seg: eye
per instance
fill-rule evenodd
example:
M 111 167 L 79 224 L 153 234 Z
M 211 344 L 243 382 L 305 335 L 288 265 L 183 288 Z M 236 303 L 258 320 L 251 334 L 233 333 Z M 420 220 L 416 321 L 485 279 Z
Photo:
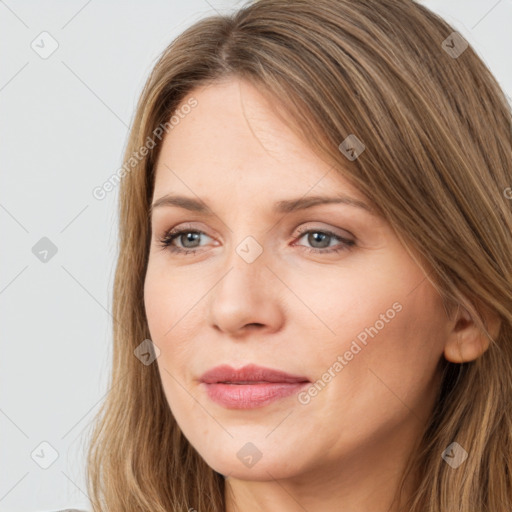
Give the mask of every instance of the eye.
M 307 236 L 308 243 L 320 246 L 316 247 L 306 247 L 302 245 L 296 245 L 303 250 L 312 253 L 319 253 L 323 254 L 330 253 L 335 253 L 349 249 L 355 246 L 355 241 L 344 238 L 331 231 L 323 229 L 312 229 L 306 230 L 303 228 L 298 232 L 302 235 L 296 240 L 299 240 Z M 179 229 L 172 229 L 166 232 L 159 240 L 159 246 L 173 253 L 184 255 L 193 255 L 198 253 L 199 242 L 202 235 L 208 236 L 203 231 L 191 229 L 190 227 L 183 226 Z M 339 242 L 337 246 L 331 247 L 329 240 L 336 240 Z M 175 241 L 181 242 L 182 247 L 176 246 Z
M 164 233 L 163 237 L 159 239 L 159 244 L 162 249 L 166 249 L 173 253 L 179 253 L 185 255 L 197 253 L 197 243 L 201 235 L 206 235 L 202 231 L 190 229 L 188 226 L 183 226 L 179 229 L 172 229 Z M 183 248 L 175 245 L 174 244 L 175 239 L 183 243 Z
M 313 245 L 319 244 L 320 247 L 311 247 L 311 248 L 300 246 L 302 249 L 312 253 L 337 253 L 341 251 L 348 250 L 354 246 L 355 246 L 355 241 L 344 238 L 328 230 L 320 229 L 314 229 L 304 230 L 304 228 L 298 230 L 302 235 L 297 239 L 299 240 L 307 236 L 307 242 Z M 337 246 L 329 247 L 329 240 L 333 240 L 331 239 L 337 240 L 341 243 Z

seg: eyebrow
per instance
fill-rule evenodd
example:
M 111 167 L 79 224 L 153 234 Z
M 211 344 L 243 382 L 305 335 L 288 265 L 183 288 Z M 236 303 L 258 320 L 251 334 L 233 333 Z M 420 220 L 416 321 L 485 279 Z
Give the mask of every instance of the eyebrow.
M 294 199 L 282 200 L 274 204 L 273 213 L 280 213 L 284 214 L 306 209 L 322 204 L 343 204 L 365 210 L 372 215 L 377 215 L 370 206 L 363 202 L 345 195 L 339 195 L 337 196 L 311 196 Z M 149 214 L 151 215 L 156 208 L 163 207 L 177 207 L 203 214 L 209 215 L 213 215 L 212 211 L 203 201 L 184 196 L 167 194 L 155 201 L 150 207 Z
M 365 210 L 372 215 L 376 216 L 375 212 L 370 206 L 363 202 L 345 195 L 339 195 L 337 196 L 311 196 L 294 199 L 282 200 L 275 203 L 273 210 L 274 213 L 283 213 L 283 214 L 306 209 L 322 204 L 343 204 Z M 184 196 L 167 194 L 155 201 L 149 208 L 149 215 L 151 216 L 154 210 L 161 207 L 178 207 L 202 214 L 213 215 L 212 211 L 208 207 L 203 201 Z

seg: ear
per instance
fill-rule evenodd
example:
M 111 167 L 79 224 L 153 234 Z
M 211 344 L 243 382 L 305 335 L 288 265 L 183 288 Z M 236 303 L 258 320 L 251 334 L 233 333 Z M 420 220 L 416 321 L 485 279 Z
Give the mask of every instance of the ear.
M 459 306 L 453 320 L 453 328 L 447 339 L 444 350 L 444 355 L 447 360 L 454 363 L 462 363 L 472 361 L 478 358 L 489 348 L 490 342 L 488 336 L 480 328 L 467 310 L 463 307 Z M 498 336 L 501 324 L 501 320 L 496 314 L 492 314 L 490 310 L 482 307 L 484 323 L 490 336 L 494 339 Z

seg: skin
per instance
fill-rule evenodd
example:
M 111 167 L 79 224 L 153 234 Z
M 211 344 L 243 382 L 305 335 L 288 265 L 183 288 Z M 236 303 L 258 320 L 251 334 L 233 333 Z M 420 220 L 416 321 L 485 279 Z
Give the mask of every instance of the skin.
M 203 200 L 214 214 L 210 216 L 168 205 L 152 210 L 152 236 L 144 293 L 147 318 L 152 340 L 161 351 L 156 361 L 169 407 L 186 437 L 211 468 L 226 476 L 226 511 L 303 511 L 386 512 L 398 510 L 394 495 L 407 457 L 414 449 L 432 408 L 439 383 L 438 363 L 443 356 L 455 362 L 477 358 L 487 347 L 469 318 L 461 313 L 449 319 L 436 290 L 386 221 L 358 207 L 330 203 L 287 214 L 272 214 L 271 205 L 280 200 L 312 195 L 345 195 L 364 201 L 363 196 L 308 148 L 274 113 L 275 109 L 246 81 L 234 78 L 194 90 L 184 101 L 193 96 L 199 104 L 165 136 L 157 165 L 153 202 L 169 192 Z M 315 383 L 349 349 L 359 333 L 372 326 L 397 302 L 401 308 L 347 363 L 306 405 L 293 395 L 256 409 L 228 409 L 210 401 L 198 379 L 207 370 L 224 362 L 236 368 L 253 363 L 304 376 Z M 173 241 L 175 248 L 196 248 L 197 254 L 174 254 L 159 244 L 167 229 L 179 227 L 203 232 L 197 240 L 183 236 Z M 357 244 L 338 253 L 308 253 L 307 248 L 324 250 L 344 244 L 332 236 L 323 242 L 296 229 L 328 230 Z M 264 251 L 250 264 L 235 249 L 250 235 Z M 263 455 L 251 468 L 242 463 L 236 453 L 250 441 Z M 405 493 L 415 488 L 415 476 L 410 474 Z

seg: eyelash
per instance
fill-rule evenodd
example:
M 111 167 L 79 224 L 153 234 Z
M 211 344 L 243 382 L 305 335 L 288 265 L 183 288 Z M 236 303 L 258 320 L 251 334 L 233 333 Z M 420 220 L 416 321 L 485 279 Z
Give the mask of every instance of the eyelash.
M 184 249 L 171 245 L 174 240 L 183 234 L 188 233 L 202 234 L 208 236 L 203 231 L 191 229 L 186 227 L 178 230 L 172 229 L 166 232 L 159 240 L 159 245 L 162 249 L 166 249 L 173 253 L 177 253 L 185 256 L 190 254 L 195 255 L 199 249 Z M 300 246 L 304 250 L 310 253 L 318 253 L 322 254 L 333 253 L 337 253 L 351 249 L 355 245 L 355 241 L 346 239 L 328 230 L 314 229 L 310 229 L 306 230 L 299 230 L 300 235 L 297 240 L 304 237 L 304 235 L 311 233 L 321 233 L 338 240 L 345 245 L 335 248 L 325 248 L 321 249 L 315 248 L 311 248 Z

